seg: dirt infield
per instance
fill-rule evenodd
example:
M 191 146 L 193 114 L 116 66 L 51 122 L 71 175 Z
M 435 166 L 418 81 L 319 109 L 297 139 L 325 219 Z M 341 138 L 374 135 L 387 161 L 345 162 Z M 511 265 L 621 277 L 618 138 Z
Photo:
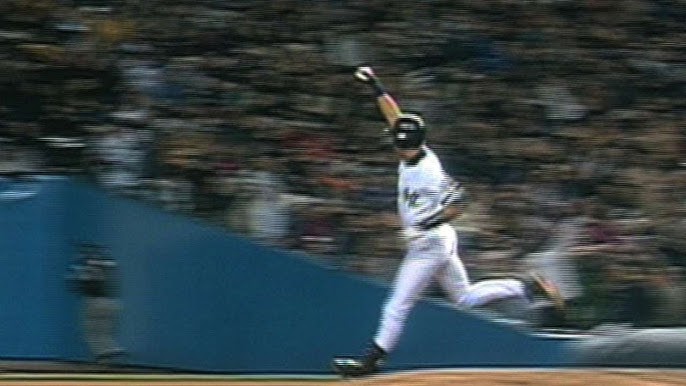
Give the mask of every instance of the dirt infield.
M 686 371 L 642 371 L 605 370 L 601 371 L 502 371 L 486 372 L 456 371 L 406 372 L 381 375 L 364 379 L 343 380 L 333 379 L 313 379 L 291 380 L 265 379 L 232 379 L 228 377 L 200 378 L 177 376 L 153 377 L 149 378 L 125 376 L 71 378 L 65 374 L 51 378 L 27 375 L 21 377 L 8 375 L 0 378 L 0 385 L 65 386 L 217 386 L 231 385 L 252 386 L 318 386 L 322 385 L 381 386 L 391 385 L 412 386 L 464 385 L 475 386 L 511 385 L 524 386 L 528 385 L 579 386 L 593 385 L 606 386 L 663 386 L 686 385 Z
M 388 385 L 427 386 L 450 385 L 462 384 L 472 386 L 517 385 L 523 386 L 527 385 L 580 386 L 588 386 L 592 385 L 603 386 L 613 385 L 626 386 L 661 386 L 686 385 L 686 372 L 613 372 L 609 371 L 577 372 L 547 371 L 543 372 L 482 372 L 474 373 L 466 372 L 430 373 L 387 376 L 381 379 L 372 379 L 361 382 L 350 382 L 351 384 L 375 386 Z

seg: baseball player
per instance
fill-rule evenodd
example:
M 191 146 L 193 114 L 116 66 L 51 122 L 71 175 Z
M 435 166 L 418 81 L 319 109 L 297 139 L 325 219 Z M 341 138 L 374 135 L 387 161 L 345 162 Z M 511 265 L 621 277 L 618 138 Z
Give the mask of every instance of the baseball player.
M 480 307 L 490 302 L 513 297 L 531 297 L 541 295 L 554 299 L 559 305 L 560 297 L 552 284 L 535 275 L 528 275 L 523 279 L 509 278 L 486 280 L 472 284 L 457 252 L 458 240 L 454 228 L 448 223 L 461 214 L 465 199 L 464 187 L 445 173 L 438 158 L 425 142 L 426 126 L 421 116 L 402 112 L 394 99 L 385 89 L 370 67 L 359 67 L 354 74 L 356 78 L 374 89 L 378 106 L 391 128 L 390 132 L 396 153 L 399 158 L 397 205 L 407 246 L 407 252 L 397 272 L 390 295 L 383 308 L 377 332 L 363 356 L 333 358 L 332 365 L 336 372 L 345 377 L 363 376 L 375 372 L 388 354 L 394 349 L 400 337 L 406 318 L 425 288 L 436 279 L 454 304 L 462 308 Z

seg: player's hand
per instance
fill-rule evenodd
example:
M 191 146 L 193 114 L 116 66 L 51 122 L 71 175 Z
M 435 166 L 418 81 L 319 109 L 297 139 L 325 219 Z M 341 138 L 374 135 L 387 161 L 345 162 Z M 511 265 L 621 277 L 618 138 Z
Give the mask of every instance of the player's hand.
M 354 74 L 354 75 L 357 80 L 367 84 L 371 84 L 375 82 L 377 78 L 372 68 L 368 66 L 362 66 L 358 67 Z

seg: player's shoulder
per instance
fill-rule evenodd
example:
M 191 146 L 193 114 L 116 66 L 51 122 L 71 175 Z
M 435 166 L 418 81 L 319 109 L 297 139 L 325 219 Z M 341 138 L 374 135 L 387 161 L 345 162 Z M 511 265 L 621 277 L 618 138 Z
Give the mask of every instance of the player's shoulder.
M 438 156 L 429 146 L 425 145 L 422 148 L 426 155 L 426 158 L 429 159 L 433 160 L 438 161 Z
M 419 163 L 418 166 L 421 171 L 420 173 L 423 177 L 423 179 L 428 181 L 428 183 L 434 183 L 441 180 L 444 174 L 443 168 L 440 161 L 438 157 L 434 152 L 427 148 L 425 150 L 426 154 L 423 158 Z
M 427 169 L 435 170 L 442 170 L 441 162 L 437 154 L 432 150 L 428 147 L 426 145 L 423 149 L 425 155 L 421 161 L 420 160 L 420 165 Z

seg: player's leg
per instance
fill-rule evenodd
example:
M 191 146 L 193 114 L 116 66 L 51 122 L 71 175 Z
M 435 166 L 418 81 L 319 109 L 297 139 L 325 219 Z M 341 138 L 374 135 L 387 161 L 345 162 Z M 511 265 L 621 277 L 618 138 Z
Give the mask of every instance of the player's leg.
M 445 292 L 450 301 L 457 305 L 459 305 L 462 298 L 469 292 L 471 285 L 466 269 L 464 265 L 457 255 L 451 255 L 447 259 L 447 261 L 437 273 L 437 279 L 440 285 Z
M 458 305 L 465 308 L 470 308 L 479 307 L 495 301 L 511 298 L 526 298 L 526 288 L 522 281 L 512 278 L 494 279 L 483 280 L 472 284 L 466 292 L 458 301 Z
M 442 238 L 443 257 L 444 265 L 437 271 L 437 279 L 447 296 L 453 303 L 457 305 L 465 294 L 469 291 L 470 285 L 470 281 L 465 267 L 458 254 L 458 241 L 456 233 L 453 229 L 447 229 Z
M 335 370 L 343 376 L 362 376 L 375 372 L 385 357 L 396 345 L 403 330 L 406 319 L 417 300 L 435 275 L 436 270 L 440 267 L 441 261 L 415 254 L 410 250 L 397 272 L 392 291 L 383 307 L 378 329 L 370 346 L 361 357 L 335 357 L 332 364 Z
M 466 270 L 458 254 L 458 240 L 454 231 L 450 229 L 445 231 L 443 238 L 446 257 L 448 263 L 439 271 L 438 278 L 439 282 L 452 302 L 461 307 L 468 308 L 481 306 L 492 301 L 514 297 L 524 297 L 526 293 L 526 289 L 521 281 L 512 278 L 486 280 L 471 284 L 468 277 Z
M 506 319 L 512 322 L 517 321 L 521 326 L 523 322 L 528 325 L 536 325 L 540 319 L 539 315 L 540 313 L 537 309 L 533 307 L 531 301 L 528 299 L 520 297 L 511 297 L 513 298 L 499 299 L 471 309 L 481 313 L 485 316 L 494 317 L 500 319 Z
M 472 285 L 461 301 L 461 306 L 472 309 L 476 308 L 494 312 L 511 319 L 521 320 L 533 325 L 545 326 L 552 325 L 559 325 L 565 321 L 565 308 L 564 301 L 556 285 L 536 273 L 517 274 L 502 278 L 483 280 Z
M 430 283 L 440 265 L 440 261 L 432 258 L 412 257 L 407 257 L 401 265 L 396 276 L 392 291 L 383 308 L 379 326 L 374 339 L 375 343 L 385 351 L 389 352 L 395 347 L 404 327 L 405 321 L 411 310 L 423 292 Z

